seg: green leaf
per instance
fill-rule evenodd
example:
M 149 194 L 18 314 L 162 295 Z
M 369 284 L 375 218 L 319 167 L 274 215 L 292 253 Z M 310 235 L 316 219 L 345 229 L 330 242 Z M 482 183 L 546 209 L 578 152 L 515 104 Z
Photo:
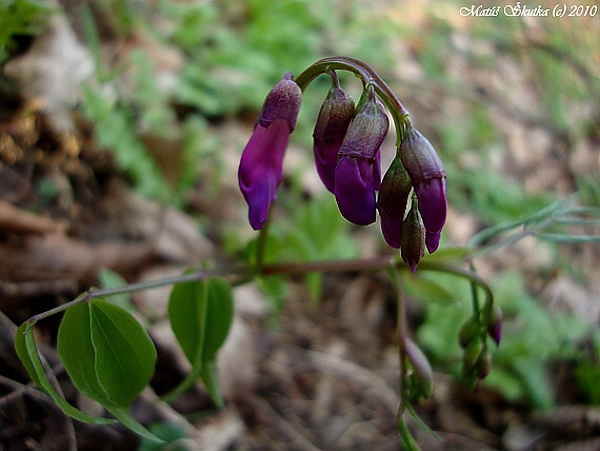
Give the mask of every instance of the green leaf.
M 57 348 L 66 370 L 77 389 L 92 399 L 97 401 L 108 409 L 128 406 L 149 382 L 154 370 L 156 358 L 156 350 L 148 334 L 130 314 L 121 308 L 109 303 L 102 299 L 96 299 L 90 302 L 77 305 L 67 311 L 59 327 Z
M 108 289 L 121 287 L 127 284 L 126 280 L 114 271 L 108 268 L 101 268 L 98 275 L 100 287 L 104 289 Z M 113 295 L 106 299 L 113 304 L 118 306 L 131 313 L 135 309 L 132 303 L 130 294 L 122 293 L 123 294 Z
M 184 283 L 175 285 L 171 292 L 168 307 L 168 314 L 171 327 L 188 361 L 195 367 L 201 363 L 200 357 L 202 342 L 202 329 L 204 318 L 203 310 L 207 295 L 207 288 L 204 281 Z
M 32 380 L 47 394 L 51 397 L 66 415 L 83 422 L 97 425 L 114 423 L 114 420 L 92 416 L 79 410 L 67 402 L 55 389 L 46 375 L 41 363 L 38 353 L 33 332 L 33 326 L 26 321 L 19 328 L 15 337 L 15 347 L 17 354 L 25 367 Z
M 144 438 L 149 440 L 153 442 L 164 443 L 164 440 L 158 437 L 153 434 L 136 420 L 128 409 L 127 407 L 111 406 L 108 410 L 122 423 L 131 430 L 139 435 Z
M 455 301 L 455 298 L 452 293 L 445 288 L 442 284 L 420 273 L 410 273 L 407 271 L 402 271 L 402 279 L 406 292 L 410 295 L 427 302 L 434 302 L 444 305 L 448 305 Z
M 214 363 L 219 349 L 225 341 L 233 319 L 233 297 L 230 285 L 227 281 L 221 278 L 209 278 L 211 279 L 180 284 L 176 285 L 171 293 L 168 309 L 169 319 L 175 335 L 186 356 L 192 365 L 191 371 L 181 384 L 165 397 L 169 399 L 173 398 L 188 388 L 197 377 L 201 378 L 214 402 L 219 406 L 224 405 L 219 392 Z

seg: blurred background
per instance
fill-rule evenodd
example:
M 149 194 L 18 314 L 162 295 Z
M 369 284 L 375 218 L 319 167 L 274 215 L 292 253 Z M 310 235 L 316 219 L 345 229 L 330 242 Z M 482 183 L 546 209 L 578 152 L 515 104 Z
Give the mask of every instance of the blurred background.
M 28 317 L 67 301 L 93 284 L 107 286 L 170 275 L 201 262 L 234 263 L 244 259 L 246 246 L 256 236 L 246 221 L 247 210 L 237 185 L 237 164 L 266 95 L 288 70 L 297 75 L 322 56 L 343 55 L 362 59 L 381 74 L 411 114 L 412 122 L 435 146 L 447 171 L 449 213 L 441 248 L 470 245 L 480 251 L 474 261 L 479 274 L 489 281 L 505 314 L 504 339 L 493 355 L 493 370 L 477 392 L 461 385 L 458 328 L 469 315 L 470 286 L 460 279 L 434 274 L 406 280 L 411 332 L 430 359 L 436 373 L 437 393 L 418 410 L 427 425 L 439 433 L 439 439 L 410 424 L 424 449 L 600 449 L 600 228 L 597 211 L 600 205 L 600 18 L 597 1 L 567 2 L 564 17 L 551 17 L 555 3 L 543 0 L 519 5 L 549 11 L 548 17 L 516 14 L 517 2 L 495 2 L 360 0 L 211 1 L 189 0 L 1 0 L 0 7 L 0 303 L 2 318 L 0 365 L 0 449 L 61 449 L 68 420 L 41 398 L 22 391 L 28 380 L 11 350 L 11 331 Z M 236 288 L 237 318 L 220 362 L 226 411 L 216 411 L 201 386 L 172 404 L 167 415 L 145 396 L 132 411 L 157 432 L 172 438 L 185 437 L 191 449 L 398 449 L 394 415 L 397 404 L 398 362 L 395 347 L 395 289 L 384 274 L 343 274 L 269 280 Z M 383 241 L 377 224 L 364 228 L 353 227 L 340 217 L 333 197 L 321 185 L 312 162 L 312 129 L 331 81 L 322 76 L 305 91 L 300 116 L 286 156 L 284 178 L 274 213 L 272 261 L 368 257 L 391 252 Z M 165 326 L 167 291 L 153 290 L 125 299 L 146 323 L 159 351 L 159 366 L 151 388 L 159 396 L 174 386 L 186 369 Z M 76 436 L 79 449 L 95 449 L 100 436 L 108 449 L 153 448 L 122 428 L 94 428 L 77 423 L 69 434 Z M 41 324 L 39 337 L 52 361 L 58 319 Z M 352 74 L 339 73 L 342 85 L 358 99 L 361 85 Z M 395 136 L 392 129 L 382 148 L 384 168 L 394 155 Z M 491 17 L 471 14 L 478 5 L 498 8 Z

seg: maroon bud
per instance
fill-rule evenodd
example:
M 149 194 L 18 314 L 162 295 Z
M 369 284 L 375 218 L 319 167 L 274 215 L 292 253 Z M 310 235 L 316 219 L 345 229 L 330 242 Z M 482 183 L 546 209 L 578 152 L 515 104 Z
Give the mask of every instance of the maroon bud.
M 348 220 L 358 225 L 367 225 L 375 221 L 375 191 L 380 185 L 379 149 L 388 131 L 389 122 L 382 105 L 376 98 L 373 86 L 368 86 L 367 99 L 349 127 L 338 154 L 338 158 L 334 178 L 334 192 L 341 214 Z
M 417 200 L 413 195 L 413 203 L 410 210 L 405 219 L 402 227 L 401 240 L 401 255 L 403 259 L 408 265 L 411 272 L 415 272 L 419 261 L 424 256 L 425 244 L 425 229 L 420 215 L 417 208 Z
M 446 176 L 443 166 L 435 150 L 428 140 L 414 128 L 409 128 L 400 147 L 400 157 L 411 178 L 417 196 L 419 200 L 419 208 L 427 234 L 427 246 L 430 253 L 434 253 L 439 245 L 440 234 L 446 218 L 446 186 L 445 182 Z
M 502 311 L 500 307 L 494 306 L 490 316 L 487 330 L 488 334 L 496 344 L 498 347 L 502 337 L 503 315 Z
M 381 226 L 383 235 L 387 243 L 392 247 L 398 249 L 401 244 L 401 237 L 403 221 L 406 210 L 408 197 L 412 188 L 411 180 L 400 159 L 397 156 L 392 162 L 382 181 L 378 196 L 377 205 L 381 220 Z
M 340 87 L 338 77 L 332 72 L 333 86 L 330 90 L 320 109 L 313 135 L 314 139 L 314 152 L 317 171 L 322 181 L 328 190 L 333 193 L 334 189 L 335 172 L 339 151 L 350 123 L 355 113 L 355 103 L 351 96 Z

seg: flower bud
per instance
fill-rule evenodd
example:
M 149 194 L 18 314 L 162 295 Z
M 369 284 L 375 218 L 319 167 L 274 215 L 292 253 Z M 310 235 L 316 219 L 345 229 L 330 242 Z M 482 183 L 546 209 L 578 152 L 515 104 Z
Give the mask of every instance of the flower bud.
M 459 331 L 459 344 L 463 349 L 467 347 L 470 341 L 471 341 L 480 334 L 480 327 L 478 321 L 472 317 L 465 322 L 461 327 Z
M 466 347 L 463 356 L 463 369 L 465 373 L 469 373 L 477 367 L 477 363 L 485 347 L 483 342 L 479 338 L 475 338 L 470 341 Z
M 388 131 L 389 123 L 382 104 L 376 99 L 373 86 L 369 86 L 367 99 L 350 125 L 340 148 L 334 178 L 334 192 L 341 214 L 348 220 L 358 225 L 367 225 L 375 221 L 375 191 L 380 185 L 379 149 Z
M 292 74 L 287 72 L 284 77 L 268 94 L 263 105 L 257 124 L 267 129 L 275 121 L 282 120 L 287 124 L 290 134 L 295 128 L 296 122 L 301 104 L 302 96 L 302 92 L 299 86 L 292 79 Z
M 411 272 L 415 272 L 419 261 L 424 255 L 425 243 L 425 229 L 420 215 L 417 209 L 417 200 L 413 196 L 413 203 L 410 210 L 405 219 L 402 227 L 400 248 L 402 258 L 408 265 Z
M 382 181 L 377 202 L 377 206 L 380 215 L 382 232 L 385 240 L 392 247 L 398 249 L 401 243 L 402 224 L 406 210 L 407 202 L 412 186 L 410 178 L 400 159 L 397 156 L 392 162 Z
M 301 89 L 291 78 L 291 73 L 287 73 L 282 80 L 271 90 L 266 99 L 252 135 L 242 154 L 238 174 L 240 188 L 249 207 L 248 215 L 251 226 L 256 230 L 261 229 L 267 218 L 271 203 L 276 199 L 276 191 L 282 179 L 282 171 L 283 159 L 290 135 L 294 129 L 299 111 L 302 96 Z
M 414 378 L 416 387 L 418 397 L 429 398 L 433 393 L 434 389 L 433 374 L 431 366 L 427 358 L 416 344 L 411 339 L 406 339 L 404 345 L 404 350 L 409 361 L 414 371 Z
M 400 147 L 400 157 L 411 178 L 417 196 L 419 200 L 419 208 L 427 234 L 426 241 L 429 252 L 433 254 L 439 245 L 440 233 L 446 218 L 446 186 L 445 182 L 446 176 L 443 166 L 435 150 L 428 140 L 419 132 L 415 129 L 409 128 Z
M 340 88 L 337 77 L 333 72 L 332 77 L 334 85 L 330 90 L 320 109 L 313 135 L 314 141 L 314 152 L 317 171 L 326 188 L 333 193 L 334 189 L 335 171 L 338 157 L 337 155 L 343 141 L 349 125 L 355 113 L 355 104 L 353 99 L 347 92 Z
M 491 355 L 487 352 L 483 352 L 480 356 L 477 362 L 477 374 L 480 379 L 484 379 L 489 373 L 491 369 Z
M 502 337 L 503 313 L 500 307 L 494 306 L 490 316 L 487 330 L 488 334 L 496 344 L 498 347 Z

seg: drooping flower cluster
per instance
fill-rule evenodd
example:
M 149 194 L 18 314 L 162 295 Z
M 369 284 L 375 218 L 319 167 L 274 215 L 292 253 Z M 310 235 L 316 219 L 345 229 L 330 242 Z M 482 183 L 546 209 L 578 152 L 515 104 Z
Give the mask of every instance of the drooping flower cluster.
M 411 126 L 408 115 L 389 110 L 395 118 L 401 117 L 401 129 L 396 131 L 402 136 L 396 156 L 382 180 L 380 162 L 380 148 L 388 132 L 389 120 L 379 96 L 383 95 L 370 80 L 363 80 L 365 89 L 357 107 L 349 94 L 341 88 L 336 73 L 329 69 L 332 85 L 320 109 L 314 132 L 314 154 L 317 171 L 326 188 L 334 194 L 341 214 L 352 223 L 365 226 L 374 222 L 379 211 L 383 236 L 389 245 L 399 250 L 413 272 L 426 249 L 432 254 L 438 248 L 442 229 L 446 215 L 446 177 L 442 164 L 433 147 L 423 135 Z M 263 227 L 282 178 L 282 163 L 289 137 L 295 127 L 302 96 L 301 89 L 288 72 L 267 96 L 253 133 L 243 152 L 238 173 L 240 187 L 249 207 L 249 222 L 256 231 Z M 408 198 L 412 200 L 407 214 Z

